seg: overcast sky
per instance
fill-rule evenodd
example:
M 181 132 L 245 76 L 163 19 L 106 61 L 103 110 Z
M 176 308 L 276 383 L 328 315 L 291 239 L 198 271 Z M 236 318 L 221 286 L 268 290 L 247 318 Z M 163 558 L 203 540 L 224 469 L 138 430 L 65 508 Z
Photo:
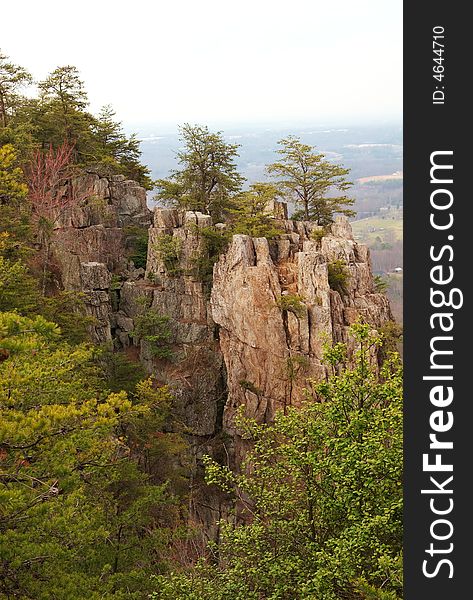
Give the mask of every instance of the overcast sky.
M 2 4 L 1 49 L 16 62 L 28 68 L 37 80 L 43 78 L 57 66 L 71 64 L 78 67 L 86 84 L 93 112 L 109 102 L 127 127 L 144 124 L 274 122 L 347 123 L 377 121 L 400 121 L 402 110 L 402 0 L 95 0 L 67 1 L 63 0 L 17 1 Z

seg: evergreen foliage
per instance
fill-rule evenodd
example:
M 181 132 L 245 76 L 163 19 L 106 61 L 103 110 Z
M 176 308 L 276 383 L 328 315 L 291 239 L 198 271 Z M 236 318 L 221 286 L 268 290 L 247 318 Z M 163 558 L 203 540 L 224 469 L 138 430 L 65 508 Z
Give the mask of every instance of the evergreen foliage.
M 135 329 L 131 334 L 135 337 L 146 342 L 149 346 L 151 352 L 154 357 L 162 359 L 170 359 L 174 356 L 171 349 L 172 333 L 170 326 L 170 317 L 162 315 L 154 308 L 150 308 L 145 310 L 135 318 Z
M 285 294 L 277 297 L 277 305 L 281 310 L 286 311 L 293 312 L 296 316 L 301 317 L 306 314 L 306 307 L 304 303 L 303 304 L 304 299 L 302 296 L 295 294 Z
M 278 224 L 271 209 L 271 205 L 280 195 L 276 187 L 271 184 L 265 183 L 256 183 L 249 186 L 249 190 L 242 192 L 233 198 L 233 205 L 229 210 L 231 231 L 235 234 L 244 234 L 255 238 L 264 237 L 271 239 L 283 232 L 282 228 Z
M 21 95 L 22 89 L 32 82 L 31 76 L 21 67 L 13 64 L 7 56 L 0 52 L 0 146 L 9 143 L 19 150 L 21 160 L 26 162 L 34 149 L 47 150 L 51 145 L 55 150 L 65 142 L 74 148 L 74 163 L 95 170 L 103 175 L 122 174 L 127 178 L 135 180 L 148 189 L 153 187 L 149 169 L 140 163 L 139 141 L 134 135 L 128 136 L 124 133 L 121 123 L 116 120 L 114 111 L 108 105 L 96 116 L 88 111 L 88 99 L 84 84 L 76 67 L 69 65 L 57 67 L 38 86 L 38 97 L 25 97 Z
M 194 231 L 199 238 L 200 244 L 200 248 L 192 259 L 193 264 L 192 273 L 196 278 L 204 283 L 210 292 L 210 287 L 213 277 L 213 267 L 219 257 L 226 249 L 231 238 L 231 232 L 226 229 L 218 229 L 212 225 L 205 227 L 195 227 Z
M 168 534 L 161 524 L 166 514 L 173 512 L 174 500 L 164 481 L 152 480 L 133 457 L 142 445 L 153 448 L 153 436 L 142 427 L 147 419 L 162 427 L 169 410 L 170 396 L 166 389 L 156 388 L 150 379 L 138 384 L 134 393 L 108 392 L 103 389 L 94 359 L 97 350 L 84 345 L 72 346 L 62 341 L 59 327 L 41 317 L 29 318 L 9 312 L 0 313 L 0 454 L 1 461 L 0 514 L 0 596 L 46 599 L 53 597 L 66 600 L 89 598 L 143 598 L 152 572 L 160 567 Z
M 323 226 L 330 224 L 338 212 L 352 217 L 355 213 L 347 207 L 352 206 L 355 200 L 343 194 L 352 185 L 346 178 L 349 170 L 326 160 L 324 154 L 315 152 L 313 147 L 303 143 L 296 136 L 290 136 L 279 141 L 281 148 L 277 151 L 281 156 L 280 160 L 268 166 L 268 173 L 276 177 L 276 184 L 283 193 L 289 194 L 296 204 L 302 209 L 294 214 L 293 218 L 297 219 L 312 220 Z M 337 196 L 328 196 L 334 191 L 342 192 Z
M 169 178 L 157 181 L 158 192 L 157 199 L 166 204 L 188 210 L 200 211 L 212 215 L 214 222 L 222 220 L 230 203 L 232 196 L 240 191 L 244 179 L 237 171 L 235 159 L 238 155 L 237 149 L 238 145 L 230 144 L 225 141 L 221 132 L 211 133 L 208 128 L 196 125 L 186 124 L 180 128 L 181 136 L 181 141 L 184 145 L 184 149 L 176 154 L 181 168 L 172 172 Z
M 342 260 L 336 260 L 331 262 L 327 264 L 328 270 L 328 279 L 329 285 L 331 289 L 338 292 L 342 295 L 346 295 L 348 292 L 348 286 L 350 275 L 346 263 Z
M 170 234 L 162 233 L 155 239 L 154 248 L 159 258 L 163 263 L 169 276 L 178 276 L 181 272 L 180 265 L 179 267 L 181 252 L 181 239 Z

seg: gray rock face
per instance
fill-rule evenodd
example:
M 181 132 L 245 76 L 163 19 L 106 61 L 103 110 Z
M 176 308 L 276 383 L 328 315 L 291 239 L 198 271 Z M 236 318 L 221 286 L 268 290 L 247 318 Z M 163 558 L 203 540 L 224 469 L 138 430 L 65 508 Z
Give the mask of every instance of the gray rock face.
M 244 405 L 246 414 L 262 422 L 270 422 L 278 409 L 300 405 L 308 379 L 324 379 L 327 373 L 322 358 L 324 341 L 352 343 L 348 335 L 349 326 L 361 317 L 376 329 L 392 318 L 387 297 L 375 292 L 368 249 L 354 241 L 348 221 L 340 216 L 326 233 L 313 223 L 287 220 L 287 211 L 281 203 L 274 207 L 285 232 L 273 240 L 236 235 L 214 266 L 212 290 L 196 276 L 196 259 L 205 247 L 201 229 L 210 225 L 210 216 L 197 212 L 156 208 L 150 229 L 146 270 L 135 268 L 126 258 L 124 226 L 151 224 L 144 190 L 120 177 L 106 179 L 89 175 L 74 184 L 94 191 L 98 200 L 64 215 L 54 235 L 53 254 L 64 288 L 84 292 L 87 296 L 87 312 L 94 317 L 93 336 L 97 342 L 112 342 L 119 347 L 135 346 L 144 367 L 162 383 L 170 386 L 176 399 L 174 407 L 177 419 L 185 425 L 196 461 L 204 453 L 212 453 L 221 433 L 231 442 L 227 446 L 233 466 L 238 470 L 249 444 L 240 437 L 234 419 L 239 406 Z M 147 341 L 134 338 L 136 318 L 151 310 L 169 318 L 173 359 L 166 360 L 155 358 Z M 196 495 L 193 499 L 193 514 L 207 524 L 210 532 L 216 515 L 208 510 L 225 511 L 221 498 L 208 496 L 201 502 Z M 329 264 L 337 260 L 343 261 L 350 274 L 344 294 L 329 288 Z
M 190 432 L 197 436 L 207 436 L 215 434 L 219 427 L 219 408 L 224 401 L 225 390 L 222 355 L 215 337 L 215 325 L 211 318 L 208 293 L 203 283 L 193 274 L 196 257 L 203 247 L 199 229 L 210 225 L 210 216 L 191 211 L 184 212 L 173 209 L 155 209 L 153 226 L 150 230 L 146 276 L 149 286 L 148 307 L 169 318 L 172 330 L 174 361 L 161 362 L 151 358 L 145 344 L 141 343 L 141 357 L 148 371 L 156 374 L 173 388 L 179 402 L 181 414 Z M 178 257 L 171 273 L 161 252 L 159 242 L 164 235 L 175 241 Z
M 151 213 L 147 207 L 146 196 L 146 190 L 134 181 L 127 180 L 121 175 L 102 177 L 94 173 L 85 173 L 72 181 L 70 186 L 61 190 L 63 196 L 73 196 L 79 204 L 72 203 L 57 219 L 57 228 L 73 227 L 80 228 L 96 225 L 103 225 L 107 227 L 146 226 L 151 225 Z
M 102 290 L 106 291 L 110 288 L 111 278 L 111 274 L 104 263 L 94 262 L 84 262 L 80 264 L 81 269 L 80 273 L 81 281 L 81 286 L 84 291 L 97 290 Z
M 57 217 L 52 244 L 52 261 L 59 273 L 60 285 L 67 290 L 85 292 L 87 313 L 96 321 L 91 327 L 91 333 L 94 340 L 100 343 L 113 341 L 112 323 L 115 336 L 123 342 L 128 339 L 128 332 L 122 331 L 112 313 L 119 308 L 112 305 L 111 284 L 113 274 L 136 279 L 143 276 L 144 270 L 133 269 L 127 258 L 125 227 L 148 227 L 151 222 L 151 213 L 146 206 L 146 190 L 133 181 L 129 181 L 120 175 L 105 177 L 92 173 L 86 173 L 72 181 L 70 185 L 59 192 L 64 196 L 72 196 L 81 202 L 76 206 L 72 204 Z

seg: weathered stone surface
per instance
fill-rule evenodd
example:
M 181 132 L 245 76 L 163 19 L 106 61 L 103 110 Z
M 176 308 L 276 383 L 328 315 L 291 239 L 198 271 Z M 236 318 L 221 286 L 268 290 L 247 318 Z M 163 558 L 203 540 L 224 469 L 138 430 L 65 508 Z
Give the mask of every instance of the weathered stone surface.
M 57 216 L 56 223 L 56 228 L 73 227 L 79 228 L 102 224 L 108 227 L 143 226 L 148 227 L 151 222 L 151 213 L 147 207 L 146 190 L 137 183 L 126 179 L 121 175 L 102 177 L 95 173 L 86 173 L 73 180 L 59 192 L 64 198 L 72 197 L 76 200 L 71 202 L 68 207 Z
M 310 239 L 315 224 L 310 223 L 285 221 L 287 233 L 269 245 L 267 239 L 253 239 L 247 236 L 235 235 L 228 249 L 215 266 L 211 302 L 213 320 L 220 326 L 220 345 L 227 371 L 228 398 L 224 414 L 224 428 L 234 439 L 235 464 L 239 464 L 246 448 L 234 425 L 235 412 L 243 403 L 247 415 L 262 421 L 271 421 L 276 410 L 302 403 L 303 389 L 308 378 L 322 379 L 327 375 L 322 362 L 323 341 L 349 342 L 348 328 L 360 317 L 377 329 L 392 318 L 386 296 L 373 293 L 373 282 L 368 250 L 354 241 L 347 218 L 339 217 L 321 241 Z M 344 260 L 350 273 L 346 294 L 331 290 L 328 278 L 328 264 L 335 260 Z M 294 306 L 284 310 L 284 299 L 293 301 Z
M 111 307 L 110 298 L 106 291 L 98 290 L 95 290 L 87 292 L 86 313 L 92 317 L 93 317 L 94 321 L 91 327 L 94 339 L 99 343 L 109 342 L 112 340 L 111 329 L 111 315 L 112 311 Z
M 171 230 L 178 227 L 182 226 L 182 213 L 176 209 L 172 209 L 158 208 L 160 209 L 155 209 L 153 222 L 154 228 L 167 230 Z
M 133 319 L 126 315 L 122 311 L 116 312 L 115 319 L 116 325 L 124 332 L 128 334 L 133 331 L 134 327 L 134 323 Z
M 222 429 L 233 439 L 233 464 L 239 466 L 248 445 L 240 436 L 234 422 L 235 413 L 242 404 L 247 414 L 262 422 L 272 421 L 277 409 L 301 405 L 308 378 L 323 379 L 327 374 L 322 359 L 324 341 L 352 343 L 348 335 L 349 326 L 360 317 L 377 329 L 392 317 L 386 296 L 375 293 L 368 249 L 354 241 L 347 219 L 339 216 L 325 235 L 315 223 L 289 221 L 283 208 L 277 206 L 285 232 L 272 241 L 236 234 L 214 267 L 211 295 L 196 273 L 196 259 L 203 250 L 203 238 L 198 231 L 211 224 L 210 217 L 199 212 L 156 208 L 150 230 L 146 272 L 134 268 L 126 258 L 122 224 L 141 222 L 145 197 L 133 184 L 119 177 L 104 181 L 95 175 L 80 184 L 93 187 L 106 209 L 100 223 L 94 206 L 70 216 L 70 221 L 55 232 L 54 253 L 66 289 L 86 290 L 89 295 L 88 310 L 95 318 L 94 335 L 98 341 L 110 341 L 113 337 L 120 346 L 138 345 L 141 360 L 146 370 L 171 387 L 177 399 L 176 416 L 185 424 L 190 435 L 199 438 L 213 436 Z M 152 353 L 149 343 L 132 337 L 137 316 L 151 310 L 169 318 L 173 360 L 158 359 Z M 328 274 L 330 261 L 343 260 L 350 275 L 346 295 L 330 289 Z M 159 248 L 164 236 L 170 236 L 177 250 L 171 265 Z M 118 282 L 112 284 L 111 273 L 119 275 Z
M 116 209 L 118 213 L 118 222 L 120 226 L 136 225 L 149 226 L 151 222 L 151 213 L 147 207 L 146 190 L 133 180 L 126 180 L 122 175 L 116 175 L 110 178 L 110 199 L 112 204 Z
M 183 225 L 186 227 L 197 226 L 195 227 L 201 228 L 210 226 L 212 222 L 211 216 L 202 213 L 198 211 L 186 211 L 184 214 Z
M 196 258 L 202 250 L 202 238 L 197 231 L 210 225 L 210 217 L 199 212 L 156 208 L 154 213 L 153 226 L 149 232 L 148 258 L 145 281 L 149 282 L 146 292 L 146 306 L 169 318 L 169 323 L 172 334 L 172 350 L 175 358 L 170 361 L 161 361 L 153 358 L 146 343 L 141 343 L 141 358 L 147 370 L 172 387 L 178 402 L 181 419 L 193 436 L 208 436 L 217 432 L 224 402 L 225 389 L 222 355 L 215 337 L 215 325 L 210 315 L 208 293 L 203 283 L 194 276 Z M 137 314 L 137 297 L 139 290 L 128 281 L 122 288 L 120 305 L 127 315 L 133 316 Z M 163 235 L 170 236 L 176 241 L 178 257 L 171 272 L 159 250 L 159 242 Z
M 349 326 L 360 317 L 377 329 L 392 317 L 386 296 L 375 293 L 368 249 L 354 241 L 347 218 L 339 217 L 325 235 L 315 223 L 288 221 L 284 206 L 271 207 L 280 217 L 284 232 L 272 241 L 236 234 L 214 267 L 212 291 L 196 276 L 196 259 L 204 248 L 199 229 L 210 225 L 210 217 L 198 212 L 156 208 L 150 229 L 146 271 L 134 268 L 126 255 L 124 226 L 150 223 L 145 190 L 121 177 L 103 178 L 90 174 L 75 183 L 78 195 L 93 190 L 87 205 L 64 214 L 59 227 L 54 233 L 53 260 L 65 289 L 85 292 L 87 296 L 87 313 L 94 317 L 93 336 L 97 342 L 112 342 L 121 347 L 134 346 L 146 370 L 172 389 L 176 402 L 173 408 L 176 420 L 184 424 L 196 457 L 204 452 L 212 452 L 210 441 L 222 432 L 232 440 L 229 450 L 234 467 L 238 468 L 250 444 L 241 438 L 234 421 L 236 410 L 244 404 L 246 414 L 262 422 L 270 422 L 278 409 L 301 405 L 308 378 L 322 380 L 327 374 L 322 358 L 324 341 L 345 342 L 353 349 L 353 342 L 348 335 Z M 133 337 L 137 317 L 151 310 L 169 318 L 173 359 L 156 359 L 148 342 Z M 346 295 L 330 289 L 327 266 L 334 260 L 343 260 L 350 274 Z M 211 524 L 210 510 L 226 511 L 220 498 L 205 499 L 205 508 L 194 495 L 193 515 Z M 171 236 L 177 250 L 173 265 L 166 261 L 158 249 L 162 236 Z
M 78 203 L 71 202 L 66 210 L 57 215 L 55 230 L 53 234 L 51 264 L 55 267 L 59 285 L 66 290 L 86 291 L 86 311 L 96 320 L 90 331 L 96 342 L 110 341 L 112 337 L 111 326 L 118 327 L 114 332 L 118 340 L 125 340 L 128 334 L 117 325 L 113 313 L 118 309 L 120 286 L 113 289 L 113 296 L 109 294 L 113 274 L 123 279 L 139 280 L 144 274 L 144 269 L 134 269 L 127 257 L 126 238 L 124 227 L 148 227 L 151 221 L 151 214 L 146 205 L 146 190 L 133 181 L 128 181 L 122 176 L 101 177 L 94 173 L 87 173 L 75 179 L 59 193 L 66 197 L 74 197 Z
M 288 214 L 287 203 L 275 200 L 271 200 L 273 201 L 268 202 L 265 208 L 265 213 L 275 217 L 280 220 L 288 220 Z
M 109 228 L 102 225 L 95 225 L 81 229 L 72 228 L 59 229 L 54 232 L 53 245 L 53 256 L 59 264 L 60 271 L 63 276 L 62 283 L 65 289 L 76 289 L 77 279 L 71 271 L 69 263 L 84 262 L 103 262 L 111 272 L 119 272 L 126 269 L 127 263 L 124 248 L 124 234 L 121 228 Z M 69 276 L 64 277 L 68 272 Z
M 152 302 L 154 289 L 153 286 L 147 285 L 143 282 L 126 281 L 121 288 L 120 297 L 120 310 L 132 319 L 143 312 L 144 308 L 149 307 Z
M 81 289 L 85 291 L 94 290 L 107 290 L 110 288 L 111 278 L 111 274 L 104 263 L 94 262 L 84 262 L 80 264 L 81 270 L 80 269 L 81 284 Z
M 353 234 L 351 226 L 347 218 L 341 215 L 335 217 L 334 223 L 331 225 L 330 229 L 333 236 L 353 240 Z

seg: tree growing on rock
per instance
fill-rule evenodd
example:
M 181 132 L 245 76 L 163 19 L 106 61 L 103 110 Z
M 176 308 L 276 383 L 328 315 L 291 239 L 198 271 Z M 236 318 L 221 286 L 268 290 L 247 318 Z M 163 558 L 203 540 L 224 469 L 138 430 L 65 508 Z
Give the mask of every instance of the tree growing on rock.
M 29 192 L 28 197 L 31 205 L 32 215 L 37 228 L 40 243 L 43 249 L 43 266 L 42 289 L 45 294 L 52 235 L 54 230 L 66 211 L 78 206 L 91 194 L 86 190 L 78 194 L 71 182 L 75 172 L 72 162 L 74 147 L 65 140 L 56 150 L 51 145 L 45 153 L 38 149 L 32 155 L 26 170 L 26 174 Z
M 249 235 L 253 237 L 265 237 L 269 239 L 274 237 L 283 232 L 282 229 L 278 224 L 274 217 L 274 211 L 272 207 L 280 194 L 274 185 L 267 183 L 257 183 L 250 185 L 249 189 L 238 194 L 233 200 L 233 206 L 230 210 L 230 221 L 232 233 Z
M 350 170 L 328 161 L 324 154 L 315 152 L 314 147 L 303 143 L 296 136 L 290 136 L 279 141 L 281 148 L 277 151 L 282 159 L 267 166 L 267 172 L 275 177 L 276 184 L 283 194 L 288 194 L 295 203 L 301 209 L 294 214 L 293 218 L 315 221 L 320 225 L 327 225 L 333 222 L 334 216 L 337 212 L 351 217 L 356 213 L 349 208 L 354 203 L 354 199 L 348 197 L 345 193 L 352 184 L 346 178 Z M 330 195 L 338 191 L 340 195 Z
M 181 168 L 172 172 L 169 178 L 157 181 L 158 190 L 157 199 L 167 204 L 188 210 L 196 210 L 213 215 L 214 222 L 222 219 L 231 202 L 232 197 L 241 190 L 244 179 L 237 171 L 235 160 L 238 155 L 237 149 L 238 145 L 226 143 L 221 132 L 213 133 L 206 127 L 186 124 L 180 128 L 181 139 L 185 147 L 177 155 Z

